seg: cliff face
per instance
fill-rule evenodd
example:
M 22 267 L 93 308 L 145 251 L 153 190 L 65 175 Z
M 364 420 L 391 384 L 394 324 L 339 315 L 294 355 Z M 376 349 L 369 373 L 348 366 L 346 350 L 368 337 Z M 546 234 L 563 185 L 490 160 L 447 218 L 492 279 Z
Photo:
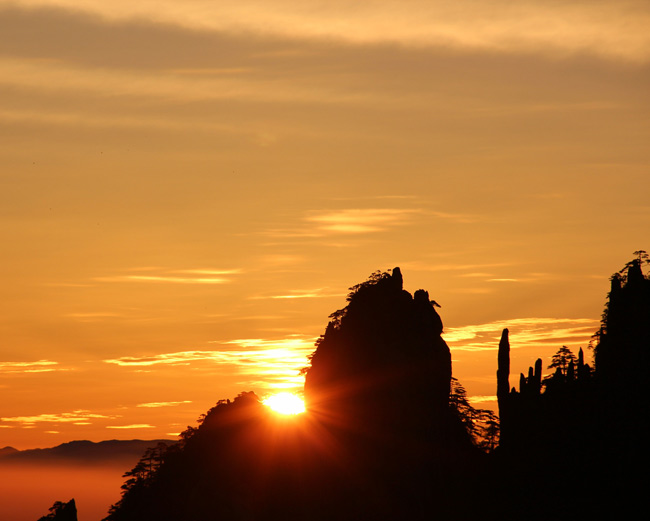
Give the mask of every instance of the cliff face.
M 413 296 L 403 289 L 402 276 L 398 267 L 392 273 L 376 274 L 368 281 L 352 288 L 345 308 L 333 314 L 324 334 L 320 339 L 306 374 L 305 397 L 308 409 L 315 414 L 328 412 L 360 419 L 378 426 L 390 425 L 394 422 L 434 420 L 437 424 L 448 408 L 451 377 L 451 353 L 442 336 L 442 322 L 427 292 L 419 289 Z
M 615 391 L 623 386 L 633 386 L 635 390 L 642 390 L 646 384 L 646 373 L 650 357 L 650 280 L 644 276 L 639 259 L 629 262 L 623 270 L 612 277 L 611 288 L 599 335 L 599 342 L 595 350 L 596 373 L 599 378 Z
M 581 348 L 576 358 L 565 345 L 554 355 L 550 367 L 556 371 L 542 380 L 542 362 L 539 358 L 526 376 L 520 375 L 519 390 L 508 390 L 509 352 L 508 330 L 504 331 L 498 352 L 497 392 L 501 422 L 501 441 L 497 461 L 503 490 L 507 490 L 509 498 L 520 498 L 506 503 L 513 518 L 519 511 L 530 510 L 521 518 L 534 519 L 532 509 L 542 519 L 617 519 L 632 518 L 645 507 L 641 500 L 645 495 L 643 481 L 636 478 L 635 468 L 650 458 L 645 435 L 647 422 L 643 414 L 650 349 L 650 279 L 643 274 L 639 257 L 614 276 L 600 331 L 595 335 L 599 340 L 595 354 L 595 371 L 586 362 Z M 556 491 L 570 489 L 571 496 L 561 497 Z

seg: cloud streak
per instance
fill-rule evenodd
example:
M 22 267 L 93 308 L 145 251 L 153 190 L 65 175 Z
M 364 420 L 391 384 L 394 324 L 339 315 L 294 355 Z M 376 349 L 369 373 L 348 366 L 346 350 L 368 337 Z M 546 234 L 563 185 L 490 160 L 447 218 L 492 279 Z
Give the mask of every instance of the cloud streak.
M 317 289 L 294 290 L 290 290 L 285 294 L 265 296 L 257 296 L 249 297 L 253 300 L 266 299 L 279 299 L 281 300 L 286 299 L 290 300 L 294 299 L 317 298 L 334 298 L 345 297 L 344 293 L 331 292 L 328 288 L 315 288 Z
M 181 4 L 173 0 L 142 0 L 138 2 L 89 0 L 23 0 L 18 5 L 34 7 L 48 7 L 92 13 L 112 22 L 131 20 L 145 20 L 178 26 L 191 30 L 241 32 L 313 40 L 331 40 L 351 44 L 398 44 L 407 46 L 444 48 L 501 53 L 533 52 L 548 55 L 574 53 L 588 53 L 608 58 L 647 61 L 650 57 L 650 36 L 646 28 L 650 25 L 650 9 L 644 0 L 605 0 L 597 2 L 564 2 L 557 0 L 522 0 L 515 3 L 504 0 L 497 0 L 487 3 L 480 0 L 431 1 L 423 0 L 382 0 L 351 4 L 343 0 L 334 0 L 325 3 L 315 0 L 280 0 L 270 3 L 264 0 L 241 0 L 211 4 L 198 0 L 187 0 Z
M 16 423 L 20 424 L 24 427 L 32 427 L 38 423 L 68 423 L 76 425 L 90 425 L 92 420 L 103 419 L 113 419 L 119 416 L 110 416 L 101 414 L 93 413 L 87 410 L 74 410 L 76 411 L 61 413 L 47 413 L 31 416 L 1 417 L 0 420 L 4 422 Z
M 253 377 L 239 382 L 248 385 L 254 384 L 268 388 L 301 388 L 305 378 L 299 374 L 300 369 L 308 365 L 307 356 L 314 351 L 315 338 L 296 335 L 282 339 L 262 339 L 258 338 L 238 339 L 218 343 L 229 346 L 235 346 L 240 349 L 218 350 L 198 350 L 159 354 L 140 357 L 125 357 L 104 360 L 105 363 L 135 369 L 171 366 L 180 366 L 205 367 L 206 363 L 221 370 Z M 173 406 L 191 402 L 152 402 L 151 405 L 141 404 L 137 407 Z
M 178 401 L 158 402 L 154 402 L 142 403 L 135 406 L 141 408 L 154 408 L 171 407 L 186 404 L 193 403 L 189 400 L 185 400 L 183 401 Z
M 242 272 L 238 269 L 224 270 L 208 269 L 162 270 L 158 269 L 159 273 L 146 275 L 136 274 L 96 277 L 92 280 L 103 282 L 161 283 L 180 284 L 226 284 L 233 280 L 226 275 L 235 275 Z M 152 270 L 156 270 L 156 268 L 147 268 L 147 271 Z M 178 274 L 190 275 L 188 276 L 179 276 Z
M 148 424 L 130 424 L 128 425 L 118 425 L 120 426 L 114 425 L 106 426 L 107 429 L 134 429 L 151 428 L 155 428 L 155 426 Z
M 476 395 L 472 396 L 468 396 L 468 400 L 470 403 L 481 404 L 491 402 L 496 402 L 497 400 L 497 396 L 493 395 Z
M 323 212 L 306 218 L 307 221 L 315 224 L 317 230 L 325 232 L 352 234 L 369 233 L 383 231 L 389 228 L 404 224 L 413 214 L 420 213 L 420 210 L 408 209 L 399 209 L 395 208 L 381 209 L 368 208 L 364 209 L 347 209 Z
M 449 344 L 452 351 L 497 351 L 502 330 L 508 327 L 510 334 L 510 344 L 512 349 L 527 348 L 533 347 L 538 348 L 547 347 L 551 344 L 559 345 L 569 343 L 586 345 L 598 327 L 599 321 L 594 319 L 525 318 L 502 320 L 484 324 L 447 328 L 443 334 L 445 341 Z
M 18 374 L 41 373 L 67 370 L 57 366 L 58 362 L 46 360 L 40 360 L 33 362 L 0 362 L 0 373 L 5 374 Z
M 265 235 L 281 238 L 320 238 L 334 235 L 343 236 L 352 236 L 366 234 L 370 234 L 387 231 L 393 228 L 410 224 L 415 216 L 425 214 L 424 210 L 417 208 L 349 208 L 343 209 L 313 211 L 302 218 L 304 225 L 293 228 L 274 228 L 264 231 Z

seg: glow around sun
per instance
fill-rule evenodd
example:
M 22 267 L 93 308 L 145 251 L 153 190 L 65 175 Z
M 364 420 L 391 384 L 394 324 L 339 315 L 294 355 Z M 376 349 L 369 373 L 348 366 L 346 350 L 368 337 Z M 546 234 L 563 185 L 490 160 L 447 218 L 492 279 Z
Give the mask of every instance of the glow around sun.
M 272 395 L 265 399 L 263 403 L 277 413 L 287 415 L 294 415 L 302 413 L 305 411 L 305 406 L 303 400 L 296 395 L 285 392 Z

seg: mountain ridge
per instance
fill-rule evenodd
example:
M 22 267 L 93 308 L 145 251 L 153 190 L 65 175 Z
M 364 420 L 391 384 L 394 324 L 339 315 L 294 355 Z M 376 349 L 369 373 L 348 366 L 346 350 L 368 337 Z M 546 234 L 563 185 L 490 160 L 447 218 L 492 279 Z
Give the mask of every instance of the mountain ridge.
M 11 464 L 48 464 L 64 463 L 87 464 L 113 463 L 123 465 L 124 461 L 137 461 L 147 449 L 155 446 L 159 443 L 172 444 L 175 440 L 164 439 L 148 440 L 135 439 L 131 440 L 118 440 L 114 439 L 95 442 L 87 440 L 75 440 L 63 443 L 54 447 L 19 450 L 12 447 L 7 447 L 0 449 L 0 465 Z

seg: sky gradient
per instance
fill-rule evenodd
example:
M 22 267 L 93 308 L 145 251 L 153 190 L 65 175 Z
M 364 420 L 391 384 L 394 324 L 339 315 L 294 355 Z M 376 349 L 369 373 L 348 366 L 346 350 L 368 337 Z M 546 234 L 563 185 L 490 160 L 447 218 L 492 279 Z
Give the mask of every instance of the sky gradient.
M 176 435 L 218 401 L 249 389 L 264 394 L 302 387 L 299 371 L 332 312 L 343 307 L 348 289 L 375 271 L 400 266 L 408 292 L 424 287 L 439 304 L 454 370 L 476 405 L 494 407 L 497 343 L 503 326 L 511 331 L 513 385 L 538 356 L 547 362 L 561 345 L 586 348 L 603 312 L 609 276 L 648 244 L 650 225 L 650 4 L 645 1 L 369 1 L 364 3 L 299 1 L 0 1 L 0 230 L 3 297 L 0 304 L 0 443 L 21 449 L 49 446 L 74 439 L 158 438 Z

